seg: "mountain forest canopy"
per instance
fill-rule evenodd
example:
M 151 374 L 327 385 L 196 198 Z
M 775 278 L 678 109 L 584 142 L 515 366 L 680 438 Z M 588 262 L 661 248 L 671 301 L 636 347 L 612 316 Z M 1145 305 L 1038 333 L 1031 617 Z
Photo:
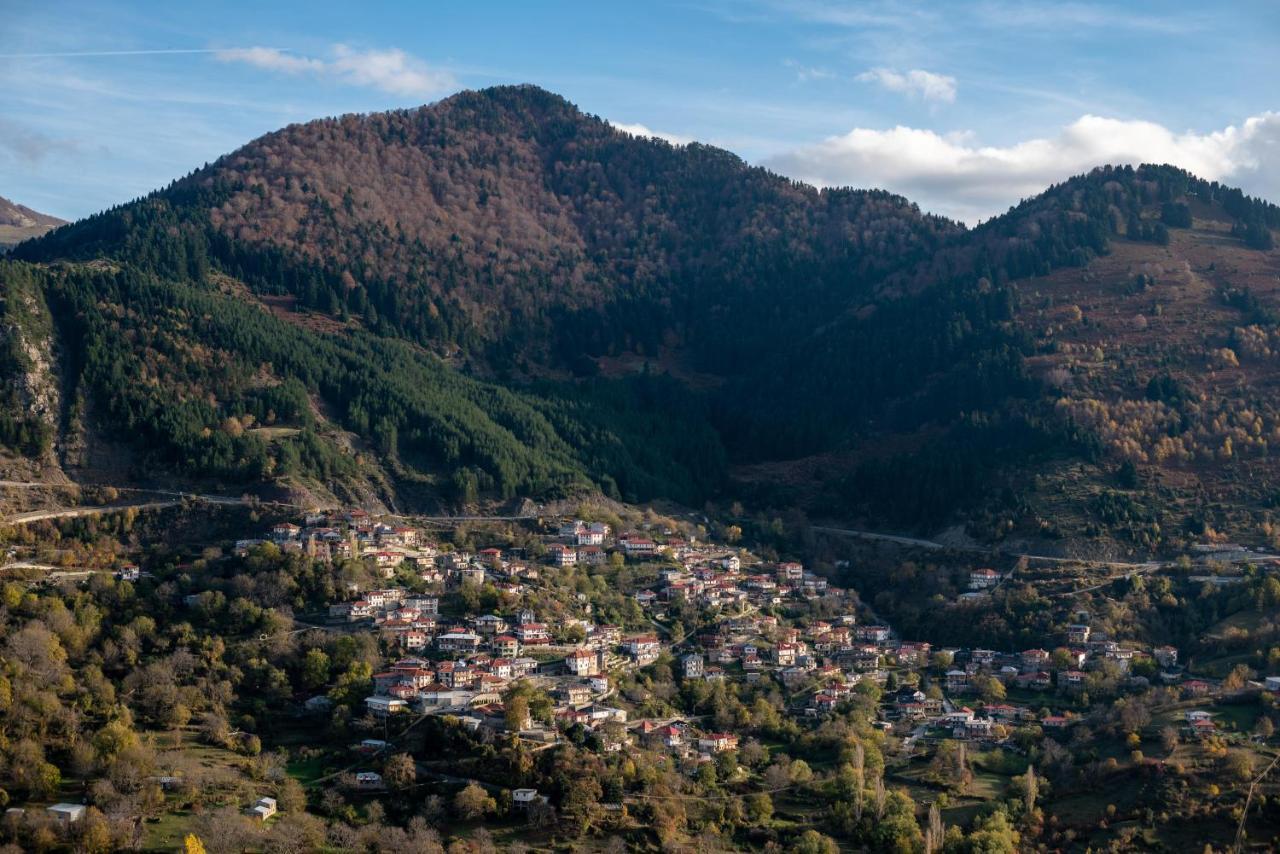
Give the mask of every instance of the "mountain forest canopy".
M 911 524 L 937 524 L 961 505 L 1018 508 L 1026 502 L 1009 475 L 1031 457 L 1102 463 L 1123 450 L 1084 412 L 1086 391 L 1148 404 L 1147 385 L 1171 367 L 1118 367 L 1096 390 L 1083 343 L 1107 324 L 1044 295 L 1038 283 L 1069 275 L 1111 298 L 1088 278 L 1099 260 L 1182 250 L 1181 234 L 1219 221 L 1233 252 L 1264 254 L 1280 221 L 1277 207 L 1168 166 L 1103 167 L 1054 187 L 972 230 L 924 212 L 901 197 L 877 190 L 816 189 L 759 169 L 720 149 L 632 136 L 534 86 L 468 91 L 421 109 L 327 119 L 284 127 L 148 196 L 21 244 L 0 271 L 4 294 L 0 363 L 14 404 L 31 397 L 41 341 L 53 342 L 45 367 L 61 373 L 59 412 L 0 421 L 0 441 L 17 453 L 66 459 L 67 435 L 106 437 L 136 450 L 134 473 L 164 471 L 231 485 L 299 479 L 414 506 L 597 489 L 634 501 L 666 497 L 693 504 L 725 492 L 784 501 L 786 478 L 745 476 L 758 465 L 817 457 L 834 461 L 814 491 L 815 506 Z M 1157 318 L 1161 275 L 1134 264 L 1121 286 L 1126 299 L 1145 300 L 1144 324 Z M 1264 312 L 1237 319 L 1250 341 L 1273 334 Z M 905 459 L 925 444 L 948 451 Z

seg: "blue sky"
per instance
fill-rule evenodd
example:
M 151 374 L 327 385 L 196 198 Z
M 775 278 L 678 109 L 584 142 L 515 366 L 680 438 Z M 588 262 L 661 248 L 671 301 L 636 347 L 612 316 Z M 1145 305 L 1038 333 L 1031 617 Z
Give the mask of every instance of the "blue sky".
M 818 184 L 888 187 L 933 210 L 973 222 L 1078 171 L 1108 161 L 1167 160 L 1280 201 L 1280 95 L 1273 84 L 1280 70 L 1280 3 L 1114 3 L 987 0 L 924 3 L 818 0 L 692 0 L 688 2 L 255 3 L 35 2 L 7 0 L 0 39 L 0 194 L 64 218 L 78 217 L 147 192 L 280 125 L 321 116 L 422 104 L 462 89 L 517 82 L 534 82 L 627 129 L 719 144 L 751 161 Z

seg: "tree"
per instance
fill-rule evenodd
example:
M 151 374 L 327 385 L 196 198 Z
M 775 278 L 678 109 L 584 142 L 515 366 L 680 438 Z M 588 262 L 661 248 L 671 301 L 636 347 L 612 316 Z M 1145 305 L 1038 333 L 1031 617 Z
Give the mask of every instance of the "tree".
M 296 778 L 286 775 L 280 782 L 276 795 L 279 807 L 283 812 L 296 813 L 305 811 L 307 806 L 307 795 L 305 790 Z
M 839 854 L 839 847 L 834 840 L 814 830 L 808 830 L 796 840 L 791 850 L 799 854 Z
M 504 718 L 506 727 L 508 732 L 517 733 L 525 729 L 530 721 L 529 703 L 527 698 L 522 694 L 515 694 L 509 698 L 505 705 Z
M 304 687 L 311 689 L 318 688 L 328 683 L 330 672 L 330 657 L 320 648 L 311 648 L 304 657 L 301 676 Z
M 774 811 L 774 806 L 771 796 L 766 792 L 759 792 L 748 796 L 747 803 L 748 813 L 754 824 L 765 825 L 771 821 Z
M 463 820 L 473 820 L 496 811 L 496 800 L 488 794 L 484 788 L 475 783 L 469 783 L 466 787 L 459 791 L 454 800 L 454 809 Z
M 399 753 L 388 758 L 384 765 L 383 772 L 384 781 L 392 789 L 399 790 L 407 788 L 416 782 L 416 764 L 410 755 L 403 753 Z
M 1034 765 L 1029 765 L 1024 778 L 1024 805 L 1027 815 L 1031 815 L 1034 811 L 1038 792 L 1038 780 L 1035 770 Z
M 206 854 L 205 846 L 199 837 L 192 833 L 190 833 L 185 836 L 183 844 L 183 854 Z

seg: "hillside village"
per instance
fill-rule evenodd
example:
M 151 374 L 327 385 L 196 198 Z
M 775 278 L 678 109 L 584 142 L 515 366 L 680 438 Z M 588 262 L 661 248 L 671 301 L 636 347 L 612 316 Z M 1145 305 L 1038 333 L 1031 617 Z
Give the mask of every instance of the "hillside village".
M 975 648 L 933 648 L 929 643 L 900 637 L 848 592 L 794 561 L 764 562 L 745 549 L 687 538 L 673 529 L 613 531 L 607 524 L 568 518 L 538 538 L 542 553 L 496 545 L 469 552 L 434 543 L 426 531 L 353 510 L 274 524 L 262 539 L 242 540 L 235 547 L 243 553 L 268 543 L 285 551 L 301 551 L 321 561 L 364 560 L 388 585 L 365 590 L 352 583 L 341 600 L 328 604 L 328 622 L 345 630 L 376 632 L 395 653 L 372 679 L 364 706 L 378 720 L 447 715 L 469 729 L 511 733 L 533 744 L 552 745 L 571 727 L 584 727 L 603 751 L 619 752 L 634 744 L 661 748 L 682 759 L 703 762 L 739 746 L 739 736 L 680 718 L 653 719 L 638 715 L 618 694 L 619 680 L 664 658 L 672 663 L 682 681 L 776 682 L 786 693 L 785 714 L 808 722 L 834 713 L 865 685 L 875 685 L 877 728 L 903 738 L 907 751 L 927 740 L 960 739 L 980 748 L 1011 746 L 1015 729 L 1033 724 L 1048 732 L 1071 730 L 1092 689 L 1138 692 L 1169 685 L 1188 700 L 1209 700 L 1223 691 L 1219 681 L 1188 677 L 1173 646 L 1144 647 L 1119 643 L 1092 629 L 1086 611 L 1059 637 L 1045 638 L 1044 646 L 1007 652 Z M 628 593 L 649 626 L 643 630 L 595 621 L 585 596 L 572 616 L 551 618 L 519 603 L 560 568 L 607 562 L 647 567 L 654 576 Z M 469 585 L 491 585 L 510 606 L 493 612 L 441 612 L 445 594 Z M 503 702 L 517 684 L 544 693 L 553 702 L 545 719 L 512 718 Z M 674 637 L 665 621 L 675 603 L 694 606 L 712 621 L 702 631 Z M 983 597 L 1002 580 L 1001 572 L 975 567 L 960 601 Z M 1218 732 L 1211 712 L 1188 710 L 1182 730 L 1187 738 L 1205 738 Z M 819 601 L 833 614 L 828 618 L 791 620 L 784 616 L 793 605 Z M 326 712 L 333 703 L 319 694 L 304 703 L 310 713 Z M 1267 677 L 1265 690 L 1280 691 L 1280 677 Z

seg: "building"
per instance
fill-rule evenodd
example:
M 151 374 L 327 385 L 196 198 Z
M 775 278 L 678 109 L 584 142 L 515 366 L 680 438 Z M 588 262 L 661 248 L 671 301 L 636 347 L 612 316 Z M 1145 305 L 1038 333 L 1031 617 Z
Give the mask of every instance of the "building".
M 627 557 L 645 557 L 652 556 L 656 550 L 656 544 L 652 539 L 633 536 L 628 536 L 620 541 L 623 551 Z
M 516 626 L 516 637 L 521 645 L 536 645 L 549 644 L 551 640 L 548 629 L 545 624 L 529 622 Z
M 264 821 L 277 813 L 277 803 L 274 798 L 264 797 L 259 799 L 245 811 L 248 815 L 257 819 L 260 821 Z
M 603 672 L 604 651 L 599 649 L 579 648 L 570 653 L 565 659 L 565 663 L 570 673 L 579 676 L 588 676 Z
M 704 671 L 704 660 L 702 655 L 691 653 L 682 657 L 681 662 L 682 670 L 684 678 L 689 679 L 697 679 L 702 678 Z
M 404 700 L 399 698 L 380 696 L 366 697 L 366 706 L 369 712 L 375 717 L 382 718 L 408 711 L 408 703 Z
M 60 825 L 67 826 L 77 822 L 83 818 L 88 808 L 82 804 L 58 803 L 46 808 L 46 813 Z
M 453 652 L 473 652 L 479 650 L 481 643 L 481 637 L 473 632 L 451 631 L 440 635 L 436 639 L 437 648 L 442 651 Z
M 572 547 L 563 544 L 553 543 L 548 548 L 548 557 L 550 562 L 554 565 L 560 567 L 567 567 L 576 565 L 578 557 L 577 551 Z
M 533 788 L 520 788 L 512 791 L 512 805 L 514 809 L 526 810 L 537 804 L 546 802 L 546 797 L 539 795 L 538 790 Z
M 709 753 L 719 753 L 736 750 L 738 746 L 738 737 L 730 733 L 712 733 L 698 739 L 698 746 L 700 750 Z
M 382 775 L 376 772 L 368 771 L 363 771 L 356 774 L 356 783 L 357 789 L 366 791 L 383 789 L 384 785 Z
M 989 568 L 981 568 L 970 571 L 969 586 L 971 590 L 984 590 L 995 586 L 1000 581 L 1000 574 L 994 570 Z

